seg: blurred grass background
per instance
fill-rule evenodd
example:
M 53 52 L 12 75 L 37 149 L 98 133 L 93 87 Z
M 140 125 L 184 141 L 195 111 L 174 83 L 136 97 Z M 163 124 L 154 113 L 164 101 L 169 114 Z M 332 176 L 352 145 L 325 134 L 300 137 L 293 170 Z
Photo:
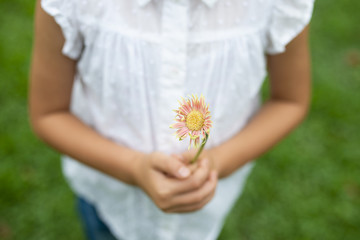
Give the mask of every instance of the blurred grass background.
M 224 240 L 244 239 L 248 240 L 281 239 L 322 239 L 331 240 L 348 239 L 355 240 L 360 239 L 360 96 L 360 16 L 358 12 L 360 8 L 360 1 L 352 0 L 317 0 L 311 27 L 311 41 L 313 65 L 313 100 L 309 115 L 305 122 L 289 137 L 260 159 L 248 182 L 244 193 L 227 219 L 225 226 L 219 239 Z M 27 110 L 27 88 L 32 39 L 34 1 L 22 0 L 0 0 L 0 173 L 0 239 L 24 239 L 28 240 L 55 239 L 82 239 L 82 234 L 73 203 L 73 196 L 61 174 L 59 154 L 50 149 L 34 137 L 29 126 Z M 267 95 L 265 83 L 264 94 Z

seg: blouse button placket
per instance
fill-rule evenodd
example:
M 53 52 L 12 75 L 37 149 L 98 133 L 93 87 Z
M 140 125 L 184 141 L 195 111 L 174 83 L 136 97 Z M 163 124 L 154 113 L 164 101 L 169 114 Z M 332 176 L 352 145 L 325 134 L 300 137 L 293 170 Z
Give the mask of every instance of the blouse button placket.
M 186 74 L 186 64 L 188 28 L 188 0 L 164 0 L 163 5 L 161 24 L 162 24 L 161 43 L 161 61 L 159 81 L 160 80 L 158 102 L 160 111 L 159 112 L 157 138 L 158 136 L 158 150 L 164 152 L 169 153 L 169 149 L 173 149 L 178 142 L 173 135 L 169 125 L 173 123 L 174 119 L 174 114 L 172 109 L 176 109 L 178 104 L 177 101 L 183 94 Z M 175 232 L 176 218 L 172 215 L 166 215 L 169 217 L 164 217 L 161 221 L 161 239 L 175 239 L 174 232 Z
M 161 52 L 162 58 L 161 56 L 160 74 L 159 79 L 160 83 L 158 100 L 159 108 L 166 110 L 158 112 L 161 118 L 157 119 L 159 128 L 157 132 L 159 139 L 158 150 L 167 152 L 172 147 L 168 144 L 176 143 L 175 138 L 173 142 L 169 141 L 169 137 L 173 137 L 169 131 L 169 125 L 173 123 L 174 115 L 171 110 L 177 108 L 177 101 L 183 94 L 184 85 L 186 74 L 186 60 L 188 29 L 188 0 L 165 0 L 163 3 L 162 19 Z

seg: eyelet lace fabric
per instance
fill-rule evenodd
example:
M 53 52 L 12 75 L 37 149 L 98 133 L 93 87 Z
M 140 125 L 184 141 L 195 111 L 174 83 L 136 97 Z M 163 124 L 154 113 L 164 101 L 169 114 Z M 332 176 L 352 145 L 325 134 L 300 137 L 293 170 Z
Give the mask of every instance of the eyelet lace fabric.
M 229 139 L 243 128 L 260 107 L 259 91 L 266 75 L 266 54 L 277 54 L 285 51 L 285 46 L 309 23 L 313 7 L 313 0 L 133 0 L 41 0 L 42 8 L 55 19 L 62 29 L 66 41 L 61 53 L 77 61 L 77 72 L 75 78 L 71 104 L 72 112 L 99 133 L 117 143 L 143 152 L 160 151 L 167 153 L 179 153 L 187 150 L 188 142 L 178 142 L 169 126 L 174 118 L 172 110 L 177 108 L 177 99 L 190 94 L 203 94 L 210 106 L 213 124 L 207 147 L 211 148 Z M 241 192 L 254 163 L 249 163 L 227 178 L 220 180 L 214 198 L 202 210 L 187 214 L 165 214 L 158 209 L 141 189 L 120 182 L 67 156 L 63 156 L 63 171 L 72 189 L 96 206 L 102 219 L 107 223 L 113 234 L 121 239 L 137 240 L 152 239 L 171 240 L 216 239 L 221 229 L 225 217 Z

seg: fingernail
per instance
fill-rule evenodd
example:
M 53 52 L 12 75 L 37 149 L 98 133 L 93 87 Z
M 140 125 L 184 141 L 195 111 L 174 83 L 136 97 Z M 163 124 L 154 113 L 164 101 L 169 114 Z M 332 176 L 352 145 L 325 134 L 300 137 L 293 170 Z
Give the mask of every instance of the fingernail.
M 189 169 L 185 167 L 181 167 L 178 171 L 178 172 L 181 177 L 185 177 L 189 176 L 190 172 L 190 170 Z

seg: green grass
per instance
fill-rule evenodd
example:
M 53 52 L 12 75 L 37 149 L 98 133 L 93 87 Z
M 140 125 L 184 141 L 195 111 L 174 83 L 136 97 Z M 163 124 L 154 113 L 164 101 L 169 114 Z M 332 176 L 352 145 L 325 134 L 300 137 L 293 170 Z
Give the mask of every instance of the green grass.
M 359 16 L 360 2 L 355 0 L 320 0 L 316 2 L 311 31 L 311 40 L 313 65 L 313 99 L 310 113 L 305 122 L 286 139 L 269 152 L 259 159 L 242 196 L 228 217 L 220 238 L 222 240 L 244 239 L 248 240 L 287 239 L 305 240 L 310 239 L 336 240 L 341 239 L 360 239 L 360 106 L 360 45 Z M 32 41 L 33 1 L 17 0 L 1 0 L 0 5 L 0 107 L 0 239 L 40 240 L 45 239 L 82 239 L 82 233 L 74 209 L 73 196 L 61 174 L 59 155 L 34 137 L 29 126 L 27 112 L 27 83 Z
M 30 129 L 27 111 L 27 93 L 29 64 L 31 55 L 34 1 L 17 0 L 13 1 L 4 1 L 0 2 L 0 87 L 1 91 L 0 96 L 0 227 L 0 239 L 18 239 L 23 240 L 39 239 L 64 239 L 64 235 L 70 239 L 82 239 L 82 233 L 74 211 L 73 196 L 62 177 L 59 158 L 59 154 L 51 150 L 34 137 Z

